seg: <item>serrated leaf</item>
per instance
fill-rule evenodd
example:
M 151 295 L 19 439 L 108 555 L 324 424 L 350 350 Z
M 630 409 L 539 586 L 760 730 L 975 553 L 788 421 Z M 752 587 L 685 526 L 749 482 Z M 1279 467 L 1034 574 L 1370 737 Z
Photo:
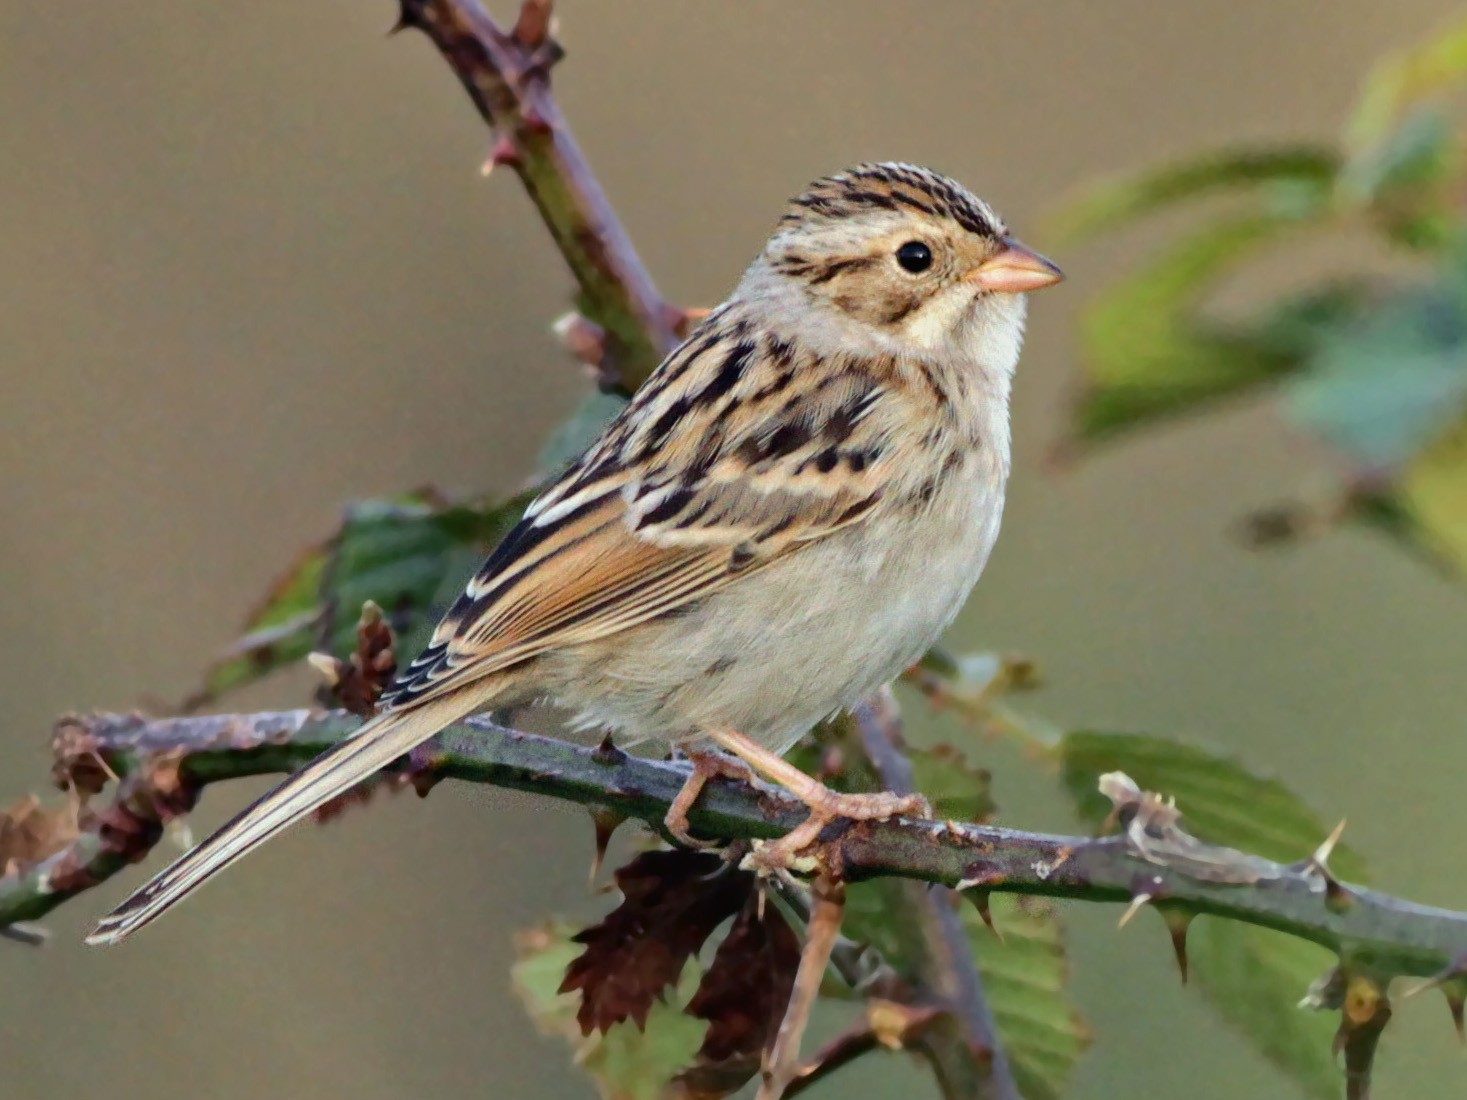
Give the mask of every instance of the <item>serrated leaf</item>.
M 1337 1015 L 1299 1008 L 1298 1002 L 1311 983 L 1327 972 L 1336 960 L 1330 952 L 1314 944 L 1269 929 L 1203 916 L 1195 919 L 1186 938 L 1190 974 L 1230 1021 L 1249 1037 L 1269 1060 L 1287 1071 L 1309 1095 L 1325 1100 L 1336 1100 L 1343 1093 L 1343 1075 L 1331 1048 L 1338 1023 Z
M 242 635 L 227 647 L 206 670 L 203 688 L 185 707 L 189 709 L 261 677 L 278 668 L 302 659 L 311 651 L 323 614 L 319 596 L 321 575 L 325 567 L 326 553 L 324 546 L 318 545 L 309 548 L 272 584 L 265 597 L 247 617 Z
M 1071 416 L 1071 434 L 1078 442 L 1092 442 L 1164 417 L 1195 410 L 1199 405 L 1275 380 L 1300 366 L 1296 350 L 1269 339 L 1272 330 L 1225 326 L 1200 318 L 1199 303 L 1220 278 L 1257 250 L 1300 224 L 1295 218 L 1271 214 L 1255 214 L 1219 221 L 1171 246 L 1145 266 L 1095 297 L 1080 320 L 1085 377 Z
M 353 506 L 329 549 L 320 596 L 327 615 L 322 632 L 323 647 L 335 654 L 349 652 L 354 643 L 356 616 L 364 600 L 371 599 L 384 609 L 406 655 L 417 652 L 426 641 L 437 613 L 459 592 L 480 560 L 520 517 L 524 499 L 480 505 L 444 504 L 428 496 L 389 502 L 367 502 Z
M 592 1077 L 603 1100 L 663 1100 L 680 1070 L 693 1063 L 708 1027 L 707 1022 L 684 1015 L 683 1008 L 694 994 L 703 972 L 694 959 L 686 966 L 672 998 L 654 1005 L 646 1020 L 645 1033 L 628 1020 L 605 1032 L 582 1037 L 577 1021 L 578 997 L 556 993 L 569 962 L 581 952 L 581 947 L 570 939 L 575 930 L 557 921 L 517 936 L 518 960 L 511 969 L 512 985 L 530 1016 L 545 1033 L 562 1038 L 572 1046 L 577 1064 Z
M 414 654 L 426 639 L 434 616 L 456 594 L 483 555 L 507 531 L 523 509 L 523 498 L 480 505 L 445 503 L 430 493 L 416 493 L 391 501 L 369 501 L 349 507 L 338 531 L 329 539 L 308 549 L 272 587 L 270 593 L 245 623 L 245 633 L 206 672 L 203 690 L 192 702 L 196 704 L 260 678 L 321 648 L 342 657 L 354 649 L 357 616 L 364 601 L 371 599 L 383 608 L 396 634 L 400 653 Z
M 991 796 L 991 774 L 985 769 L 973 765 L 960 749 L 948 744 L 939 744 L 929 748 L 909 749 L 907 755 L 912 766 L 915 789 L 930 800 L 936 818 L 970 823 L 988 820 L 998 810 Z
M 1239 848 L 1281 863 L 1303 859 L 1327 836 L 1331 828 L 1281 782 L 1254 774 L 1234 760 L 1198 747 L 1153 736 L 1084 731 L 1066 734 L 1058 749 L 1063 778 L 1083 819 L 1097 826 L 1109 816 L 1112 804 L 1095 787 L 1100 774 L 1122 770 L 1144 789 L 1176 798 L 1188 831 L 1207 842 Z M 1347 844 L 1336 845 L 1332 865 L 1341 877 L 1359 882 L 1367 877 L 1363 860 Z
M 1088 1029 L 1067 995 L 1068 968 L 1063 925 L 1053 904 L 1049 900 L 1010 894 L 995 894 L 991 899 L 991 916 L 1003 938 L 999 941 L 970 904 L 963 909 L 963 921 L 973 944 L 986 994 L 1020 1088 L 1027 1100 L 1059 1100 L 1077 1062 L 1092 1040 Z
M 1044 899 L 994 893 L 990 912 L 1003 937 L 1000 941 L 984 924 L 975 907 L 965 902 L 961 917 L 974 949 L 985 992 L 1020 1088 L 1027 1100 L 1057 1100 L 1076 1062 L 1092 1041 L 1088 1029 L 1067 995 L 1068 971 L 1063 926 L 1053 905 Z M 870 945 L 900 970 L 910 972 L 914 964 L 907 956 L 907 934 L 898 922 L 910 921 L 909 892 L 925 890 L 923 885 L 881 880 L 848 884 L 843 934 Z
M 614 879 L 623 896 L 620 904 L 596 924 L 577 932 L 574 938 L 584 949 L 567 968 L 561 989 L 581 993 L 578 1021 L 583 1032 L 604 1031 L 629 1018 L 640 1026 L 667 988 L 676 984 L 684 968 L 718 926 L 743 907 L 754 885 L 751 874 L 730 867 L 713 853 L 675 849 L 642 852 L 617 871 Z
M 1108 817 L 1112 805 L 1095 787 L 1100 774 L 1123 771 L 1144 789 L 1175 797 L 1185 828 L 1203 840 L 1244 850 L 1281 862 L 1307 858 L 1327 835 L 1328 827 L 1281 783 L 1254 775 L 1234 761 L 1189 745 L 1138 735 L 1077 732 L 1065 736 L 1058 750 L 1064 781 L 1082 818 L 1097 826 Z M 1330 956 L 1314 945 L 1296 938 L 1217 919 L 1198 918 L 1188 938 L 1191 976 L 1224 1016 L 1314 1095 L 1338 1096 L 1341 1082 L 1331 1054 L 1332 1022 L 1293 1008 L 1310 983 L 1329 967 Z M 1365 879 L 1364 860 L 1346 845 L 1337 845 L 1329 863 L 1339 877 L 1359 882 Z
M 1048 219 L 1046 236 L 1064 245 L 1116 229 L 1175 204 L 1218 192 L 1282 184 L 1305 189 L 1322 203 L 1338 168 L 1339 156 L 1327 147 L 1312 145 L 1293 145 L 1268 148 L 1249 147 L 1208 151 L 1200 155 L 1164 164 L 1092 188 L 1064 205 Z

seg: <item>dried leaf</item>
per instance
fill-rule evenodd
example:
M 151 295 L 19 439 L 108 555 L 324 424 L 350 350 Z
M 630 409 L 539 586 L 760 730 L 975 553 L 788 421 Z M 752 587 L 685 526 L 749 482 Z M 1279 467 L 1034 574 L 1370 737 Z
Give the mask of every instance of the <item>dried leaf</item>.
M 413 777 L 406 774 L 390 774 L 370 777 L 327 801 L 313 812 L 312 819 L 318 824 L 328 824 L 337 820 L 352 810 L 370 804 L 379 793 L 395 795 L 413 786 Z
M 753 875 L 736 870 L 712 853 L 675 850 L 643 852 L 614 874 L 624 901 L 598 924 L 579 932 L 573 940 L 586 948 L 567 968 L 559 992 L 581 991 L 582 996 L 577 1018 L 584 1035 L 596 1030 L 603 1032 L 627 1018 L 644 1027 L 650 1010 L 669 987 L 675 985 L 688 959 L 696 954 L 717 926 L 740 909 L 752 890 Z
M 337 703 L 349 712 L 367 718 L 375 714 L 377 701 L 395 676 L 397 667 L 394 635 L 380 608 L 373 600 L 363 604 L 358 624 L 356 648 L 349 659 L 325 658 L 333 662 L 331 680 L 323 690 L 329 701 Z
M 756 1055 L 769 1045 L 784 1013 L 800 961 L 800 942 L 776 904 L 760 905 L 758 896 L 750 896 L 715 955 L 686 1012 L 711 1023 L 698 1056 L 701 1062 L 720 1063 L 740 1055 Z
M 512 969 L 513 985 L 527 1011 L 543 1031 L 566 1040 L 573 1048 L 577 1065 L 594 1078 L 603 1100 L 665 1100 L 670 1095 L 686 1094 L 686 1090 L 670 1087 L 682 1069 L 692 1064 L 708 1025 L 685 1014 L 683 1009 L 701 975 L 695 959 L 689 962 L 670 1002 L 653 1004 L 644 1031 L 628 1021 L 612 1027 L 606 1034 L 595 1033 L 583 1037 L 577 1020 L 578 997 L 557 992 L 563 973 L 580 949 L 571 939 L 571 930 L 563 924 L 552 924 L 519 934 L 515 939 L 519 960 Z
M 36 795 L 27 795 L 0 812 L 0 874 L 9 875 L 18 873 L 62 849 L 78 836 L 78 805 L 73 799 L 53 810 L 44 809 Z

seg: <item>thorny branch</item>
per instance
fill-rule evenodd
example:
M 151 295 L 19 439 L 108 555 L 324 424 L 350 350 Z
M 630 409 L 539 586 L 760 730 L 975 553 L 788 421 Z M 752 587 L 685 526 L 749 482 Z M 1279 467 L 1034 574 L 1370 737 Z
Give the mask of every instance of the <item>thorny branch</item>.
M 1042 834 L 992 826 L 908 819 L 832 826 L 823 840 L 849 880 L 891 875 L 945 886 L 1124 904 L 1143 894 L 1185 912 L 1214 915 L 1283 931 L 1324 945 L 1355 966 L 1398 975 L 1436 976 L 1467 958 L 1467 914 L 1420 905 L 1334 880 L 1316 857 L 1288 865 L 1201 843 L 1170 822 L 1150 823 L 1130 806 L 1123 834 L 1098 838 Z M 156 719 L 110 714 L 62 719 L 55 732 L 56 782 L 81 793 L 100 791 L 110 772 L 118 777 L 116 796 L 107 807 L 82 813 L 79 835 L 55 855 L 0 877 L 0 926 L 33 920 L 146 856 L 158 842 L 166 824 L 191 810 L 204 786 L 231 778 L 294 771 L 349 734 L 360 720 L 343 712 L 296 711 Z M 393 770 L 423 790 L 444 777 L 512 788 L 619 812 L 658 827 L 688 772 L 683 763 L 642 759 L 511 730 L 480 718 L 459 723 Z M 804 806 L 779 789 L 720 780 L 711 783 L 690 818 L 705 835 L 742 839 L 778 837 L 804 819 Z
M 914 959 L 917 979 L 939 996 L 948 1012 L 924 1031 L 924 1038 L 932 1047 L 932 1064 L 940 1077 L 952 1079 L 951 1093 L 995 1100 L 1020 1100 L 1020 1093 L 999 1035 L 966 933 L 952 903 L 957 899 L 947 887 L 927 887 L 915 882 L 903 884 L 903 907 L 910 917 L 893 930 L 905 940 L 905 953 Z M 902 752 L 901 723 L 894 696 L 888 690 L 855 710 L 852 719 L 863 751 L 884 788 L 900 794 L 916 793 L 911 766 Z M 947 1029 L 956 1030 L 955 1042 L 939 1042 Z
M 574 319 L 561 330 L 572 350 L 595 366 L 602 388 L 630 392 L 648 376 L 674 344 L 686 314 L 664 302 L 580 150 L 550 90 L 550 70 L 563 54 L 553 36 L 550 4 L 544 0 L 525 2 L 515 28 L 505 32 L 476 0 L 401 0 L 399 26 L 421 29 L 437 47 L 496 136 L 484 168 L 509 167 L 517 173 L 579 285 L 582 319 Z

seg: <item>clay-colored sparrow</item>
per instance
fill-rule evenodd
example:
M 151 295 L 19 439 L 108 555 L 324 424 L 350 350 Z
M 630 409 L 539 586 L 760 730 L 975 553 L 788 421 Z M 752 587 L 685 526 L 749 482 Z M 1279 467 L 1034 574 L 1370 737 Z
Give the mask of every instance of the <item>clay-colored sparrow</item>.
M 1010 458 L 1009 394 L 1024 327 L 1024 294 L 1060 280 L 1058 268 L 1013 240 L 993 210 L 956 182 L 921 167 L 866 164 L 816 182 L 793 202 L 735 290 L 658 369 L 595 445 L 543 493 L 487 561 L 362 730 L 282 783 L 131 896 L 88 939 L 116 943 L 253 848 L 470 712 L 551 698 L 577 712 L 585 723 L 690 749 L 699 766 L 667 820 L 674 835 L 686 836 L 686 812 L 714 765 L 706 748 L 717 745 L 790 788 L 813 807 L 810 822 L 788 838 L 787 855 L 835 817 L 882 817 L 920 805 L 891 795 L 836 795 L 781 758 L 814 722 L 867 696 L 917 659 L 952 620 L 983 568 L 999 529 Z

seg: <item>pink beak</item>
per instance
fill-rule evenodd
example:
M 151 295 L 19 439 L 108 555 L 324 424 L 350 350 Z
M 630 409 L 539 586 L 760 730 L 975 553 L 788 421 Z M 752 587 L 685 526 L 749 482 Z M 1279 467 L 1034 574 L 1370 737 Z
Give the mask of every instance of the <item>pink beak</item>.
M 1063 272 L 1048 259 L 1011 238 L 1003 238 L 1001 251 L 983 262 L 965 277 L 967 281 L 987 291 L 1006 293 L 1020 293 L 1038 290 L 1052 285 L 1064 279 Z

